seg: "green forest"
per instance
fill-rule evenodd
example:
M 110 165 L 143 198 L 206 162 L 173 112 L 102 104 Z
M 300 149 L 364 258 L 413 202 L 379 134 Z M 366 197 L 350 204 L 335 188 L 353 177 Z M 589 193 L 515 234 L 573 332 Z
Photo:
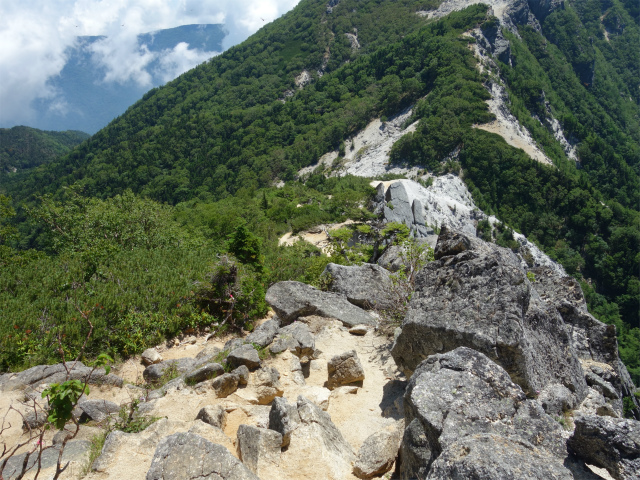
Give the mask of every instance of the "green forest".
M 11 128 L 0 128 L 0 183 L 7 174 L 23 171 L 49 162 L 70 152 L 73 148 L 90 137 L 87 133 L 76 131 L 44 131 L 29 127 L 20 126 Z
M 638 42 L 640 31 L 632 2 L 571 0 L 541 20 L 541 31 L 522 25 L 516 34 L 503 30 L 510 43 L 510 63 L 498 63 L 496 72 L 480 71 L 470 46 L 476 40 L 462 34 L 478 27 L 488 36 L 495 35 L 497 22 L 482 4 L 431 22 L 415 12 L 436 8 L 438 1 L 343 0 L 328 13 L 325 1 L 303 0 L 294 10 L 260 30 L 248 40 L 145 95 L 123 115 L 65 155 L 0 177 L 0 369 L 16 369 L 56 359 L 55 338 L 63 334 L 70 352 L 78 351 L 91 320 L 95 329 L 87 353 L 126 357 L 177 333 L 212 325 L 251 329 L 252 321 L 265 313 L 264 291 L 275 281 L 294 279 L 314 284 L 329 259 L 311 246 L 278 247 L 278 236 L 322 223 L 373 219 L 367 207 L 374 192 L 365 178 L 327 176 L 319 172 L 297 181 L 296 172 L 332 150 L 343 151 L 345 142 L 375 118 L 391 116 L 412 105 L 417 129 L 393 145 L 391 160 L 400 165 L 417 165 L 433 173 L 460 172 L 479 207 L 525 235 L 581 281 L 593 315 L 617 327 L 621 356 L 637 385 L 640 381 L 640 118 Z M 498 136 L 472 127 L 494 119 L 487 107 L 488 90 L 499 74 L 507 89 L 511 110 L 553 162 L 553 168 L 537 163 Z M 568 159 L 549 126 L 553 117 L 576 147 L 579 162 Z M 294 79 L 305 68 L 313 81 L 297 89 Z M 361 48 L 353 49 L 346 33 L 356 33 Z M 442 162 L 454 151 L 460 152 L 454 161 Z

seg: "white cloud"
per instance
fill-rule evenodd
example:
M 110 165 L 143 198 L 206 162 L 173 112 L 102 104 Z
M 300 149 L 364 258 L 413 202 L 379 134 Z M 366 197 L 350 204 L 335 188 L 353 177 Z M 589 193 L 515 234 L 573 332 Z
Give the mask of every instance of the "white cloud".
M 218 52 L 205 52 L 200 50 L 190 49 L 187 43 L 182 42 L 177 45 L 172 50 L 168 49 L 162 52 L 159 59 L 159 66 L 154 73 L 160 77 L 165 83 L 173 79 L 201 63 L 218 54 Z
M 189 24 L 224 23 L 230 33 L 225 42 L 225 48 L 240 42 L 267 22 L 274 20 L 297 4 L 299 0 L 22 0 L 0 2 L 0 118 L 0 127 L 8 127 L 19 124 L 28 124 L 34 117 L 29 105 L 36 99 L 51 99 L 60 107 L 64 105 L 64 99 L 56 98 L 57 94 L 47 83 L 49 79 L 59 74 L 66 63 L 65 50 L 74 44 L 77 36 L 88 35 L 105 35 L 109 39 L 93 43 L 92 48 L 95 59 L 101 62 L 105 70 L 104 82 L 132 80 L 143 86 L 150 86 L 151 78 L 146 69 L 156 57 L 165 69 L 161 77 L 168 80 L 210 57 L 214 53 L 198 51 L 180 45 L 158 56 L 137 45 L 137 34 Z

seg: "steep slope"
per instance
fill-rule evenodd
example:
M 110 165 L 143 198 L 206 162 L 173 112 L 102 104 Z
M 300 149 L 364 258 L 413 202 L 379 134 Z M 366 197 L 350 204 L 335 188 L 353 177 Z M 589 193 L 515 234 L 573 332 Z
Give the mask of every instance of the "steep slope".
M 39 165 L 48 163 L 66 154 L 90 136 L 86 133 L 78 131 L 66 131 L 62 132 L 46 131 L 21 126 L 8 129 L 0 129 L 0 182 L 4 179 L 8 173 L 14 173 L 35 167 Z
M 415 126 L 396 141 L 389 152 L 390 162 L 438 174 L 461 171 L 477 206 L 526 235 L 584 283 L 590 303 L 612 324 L 639 326 L 640 296 L 638 277 L 639 242 L 637 202 L 637 101 L 626 95 L 628 88 L 619 59 L 627 50 L 621 41 L 615 52 L 594 51 L 596 79 L 610 74 L 615 89 L 604 82 L 582 82 L 590 56 L 582 58 L 584 31 L 577 44 L 565 38 L 572 27 L 588 28 L 579 3 L 568 2 L 563 14 L 554 2 L 494 2 L 494 12 L 479 4 L 432 21 L 427 12 L 438 9 L 440 2 L 351 0 L 331 1 L 305 0 L 286 16 L 267 26 L 244 43 L 149 94 L 67 158 L 12 181 L 5 189 L 19 203 L 30 194 L 52 193 L 60 198 L 63 186 L 75 185 L 90 197 L 108 198 L 130 189 L 140 195 L 189 208 L 219 212 L 232 203 L 221 200 L 235 195 L 239 202 L 256 201 L 256 190 L 279 180 L 294 180 L 295 173 L 332 151 L 352 160 L 361 148 L 350 150 L 358 136 L 374 119 L 387 120 L 411 107 L 411 116 L 400 127 Z M 554 165 L 550 167 L 531 160 L 530 155 L 507 144 L 500 136 L 475 128 L 494 119 L 487 106 L 496 85 L 505 90 L 506 106 Z M 312 219 L 329 215 L 312 196 L 302 208 Z M 556 139 L 558 128 L 569 145 L 576 146 L 579 164 L 567 158 L 565 146 Z M 307 186 L 319 189 L 329 181 L 319 170 L 308 177 Z M 227 235 L 233 232 L 218 226 L 230 217 L 225 213 L 208 222 Z M 630 44 L 635 25 L 629 21 L 620 37 Z M 475 56 L 478 43 L 488 52 L 482 65 Z M 263 190 L 264 210 L 274 209 Z M 34 234 L 27 246 L 39 245 Z M 279 217 L 285 223 L 290 209 Z

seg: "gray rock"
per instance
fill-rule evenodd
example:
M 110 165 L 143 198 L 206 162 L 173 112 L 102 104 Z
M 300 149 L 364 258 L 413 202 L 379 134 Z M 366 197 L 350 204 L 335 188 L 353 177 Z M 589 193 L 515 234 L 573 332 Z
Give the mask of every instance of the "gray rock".
M 168 393 L 181 390 L 187 387 L 183 377 L 178 377 L 171 380 L 165 384 L 160 388 L 150 391 L 147 396 L 147 401 L 155 400 L 164 397 Z
M 215 391 L 218 398 L 225 398 L 236 391 L 238 387 L 239 379 L 237 375 L 230 373 L 226 373 L 220 376 L 219 376 L 212 381 L 212 389 Z
M 239 385 L 247 385 L 249 381 L 250 377 L 250 372 L 247 366 L 246 365 L 242 365 L 230 372 L 238 376 Z
M 405 267 L 405 263 L 403 257 L 403 247 L 399 245 L 389 245 L 384 251 L 376 263 L 380 266 L 391 272 L 397 272 Z
M 187 384 L 194 384 L 202 382 L 213 378 L 224 373 L 224 369 L 223 366 L 217 363 L 207 363 L 201 367 L 196 370 L 185 375 L 184 380 Z
M 105 369 L 97 369 L 91 374 L 92 368 L 86 366 L 81 362 L 67 362 L 68 373 L 62 363 L 51 365 L 41 365 L 33 367 L 18 373 L 7 374 L 0 377 L 0 391 L 9 391 L 19 389 L 24 389 L 29 386 L 34 386 L 42 384 L 61 383 L 67 380 L 87 380 L 89 384 L 100 385 L 109 385 L 122 387 L 124 381 L 118 376 L 113 374 L 105 375 Z
M 89 452 L 91 448 L 91 442 L 84 440 L 72 440 L 67 443 L 62 455 L 62 465 L 68 462 L 86 462 L 89 457 Z M 8 480 L 16 478 L 22 469 L 26 453 L 23 453 L 9 458 L 4 469 L 0 473 L 0 477 Z M 57 463 L 60 451 L 58 447 L 44 449 L 41 459 L 41 466 L 42 470 L 49 469 L 53 469 Z M 31 469 L 27 474 L 28 479 L 33 477 L 29 473 L 33 474 L 37 468 L 38 457 L 37 453 L 32 453 L 27 461 L 27 468 Z M 54 475 L 51 471 L 49 479 Z M 41 472 L 40 478 L 44 477 Z
M 191 433 L 179 433 L 163 438 L 157 447 L 149 470 L 145 480 L 260 480 L 250 470 L 237 459 L 223 446 L 209 442 L 203 438 Z
M 249 335 L 245 339 L 245 343 L 255 344 L 264 347 L 268 346 L 273 340 L 280 326 L 280 322 L 277 316 L 260 325 Z
M 330 359 L 327 365 L 328 371 L 328 378 L 327 387 L 331 390 L 343 385 L 364 380 L 365 376 L 364 371 L 355 350 L 352 350 L 335 356 Z
M 461 233 L 450 230 L 445 226 L 443 226 L 437 242 L 436 247 L 434 250 L 434 258 L 437 260 L 443 257 L 448 256 L 456 255 L 470 249 L 473 241 L 470 237 Z
M 606 397 L 612 399 L 616 400 L 620 398 L 616 390 L 611 384 L 592 372 L 586 372 L 585 377 L 586 381 L 589 386 L 598 390 Z
M 572 436 L 568 441 L 568 446 L 573 453 L 588 462 L 605 469 L 617 480 L 628 480 L 640 478 L 640 422 L 629 419 L 615 419 L 607 417 L 580 415 L 574 419 L 575 429 Z
M 349 302 L 344 295 L 321 291 L 303 283 L 293 281 L 277 282 L 269 288 L 266 295 L 266 301 L 275 311 L 284 324 L 288 324 L 302 316 L 316 315 L 324 317 L 336 318 L 349 327 L 359 324 L 375 325 L 375 319 L 365 311 Z
M 230 365 L 234 368 L 244 365 L 251 370 L 258 368 L 262 364 L 257 351 L 252 345 L 243 345 L 230 352 L 226 360 Z
M 226 427 L 227 414 L 226 410 L 219 405 L 209 405 L 202 408 L 196 416 L 196 420 L 201 420 L 207 424 L 223 429 Z
M 483 353 L 502 366 L 527 393 L 533 395 L 551 383 L 558 383 L 568 388 L 579 403 L 586 395 L 587 387 L 581 367 L 562 319 L 558 313 L 544 303 L 528 281 L 517 257 L 509 250 L 443 229 L 438 240 L 440 259 L 430 263 L 417 275 L 416 286 L 401 331 L 392 348 L 392 354 L 398 366 L 409 376 L 419 363 L 429 355 L 452 350 L 460 346 L 467 346 Z M 444 254 L 462 251 L 456 255 Z
M 304 374 L 302 370 L 302 366 L 299 357 L 293 355 L 290 362 L 291 364 L 291 371 L 292 375 L 291 377 L 294 382 L 298 385 L 302 386 L 306 384 Z
M 25 432 L 27 431 L 36 429 L 43 426 L 47 421 L 48 413 L 44 410 L 38 408 L 34 412 L 34 409 L 30 409 L 23 417 L 23 423 L 22 427 Z
M 381 475 L 389 471 L 392 467 L 397 457 L 401 438 L 400 432 L 394 429 L 390 431 L 385 429 L 375 433 L 367 438 L 360 448 L 354 467 L 353 473 L 359 478 L 365 479 Z
M 280 462 L 282 439 L 282 435 L 278 432 L 273 430 L 246 425 L 240 425 L 237 432 L 237 448 L 239 457 L 246 466 L 250 470 L 257 475 L 261 475 L 261 472 L 278 466 Z
M 282 437 L 282 447 L 285 447 L 290 444 L 291 434 L 301 423 L 296 404 L 292 404 L 288 403 L 286 398 L 279 397 L 274 399 L 271 408 L 269 415 L 269 421 L 268 425 L 269 429 L 279 432 Z
M 307 356 L 310 357 L 314 355 L 315 349 L 315 340 L 309 329 L 307 324 L 300 322 L 295 322 L 279 329 L 277 336 L 270 348 L 271 353 L 281 353 L 282 351 L 289 350 L 296 354 L 299 357 Z
M 186 374 L 194 368 L 195 360 L 189 357 L 164 361 L 160 363 L 148 366 L 143 372 L 143 378 L 148 382 L 156 382 L 161 379 L 166 372 L 174 368 L 178 374 Z
M 280 376 L 279 372 L 274 367 L 263 367 L 254 373 L 252 385 L 256 393 L 258 404 L 263 405 L 269 404 L 277 397 L 282 397 L 284 390 L 279 380 Z
M 352 463 L 355 459 L 355 455 L 350 445 L 344 438 L 338 429 L 332 421 L 330 415 L 322 410 L 319 406 L 302 396 L 299 396 L 297 400 L 297 408 L 301 423 L 300 427 L 294 431 L 294 436 L 308 437 L 313 436 L 319 440 L 324 450 L 331 454 L 336 458 L 348 462 L 350 468 Z
M 562 415 L 565 411 L 572 410 L 575 406 L 575 399 L 569 390 L 564 386 L 557 384 L 549 384 L 538 395 L 537 400 L 548 415 L 554 417 Z
M 208 344 L 195 356 L 196 364 L 201 365 L 208 363 L 220 363 L 214 361 L 221 351 L 219 347 L 209 344 Z
M 110 414 L 117 413 L 120 411 L 120 406 L 113 402 L 105 400 L 90 399 L 88 400 L 83 400 L 76 405 L 82 412 L 79 421 L 84 422 L 92 420 L 96 422 L 102 422 L 107 419 Z
M 455 467 L 456 463 L 451 460 L 457 451 L 456 442 L 462 442 L 466 437 L 489 436 L 482 442 L 495 441 L 495 437 L 512 439 L 518 444 L 531 444 L 548 464 L 554 457 L 553 471 L 563 471 L 562 463 L 566 453 L 560 425 L 547 415 L 536 401 L 527 400 L 521 388 L 513 382 L 505 370 L 482 354 L 465 347 L 461 347 L 445 354 L 433 355 L 419 365 L 409 382 L 404 399 L 404 406 L 406 426 L 402 442 L 400 471 L 402 479 L 423 478 L 428 476 L 434 462 L 442 454 L 448 463 Z M 480 451 L 487 455 L 482 466 L 502 461 L 498 450 L 495 460 L 490 455 L 491 447 Z M 538 466 L 528 466 L 533 472 Z
M 345 295 L 348 301 L 362 308 L 370 309 L 374 308 L 387 309 L 393 305 L 393 299 L 390 293 L 393 289 L 393 285 L 387 270 L 377 265 L 371 264 L 364 264 L 360 266 L 346 266 L 329 263 L 322 274 L 327 275 L 330 280 L 329 289 L 333 292 Z
M 435 460 L 427 478 L 431 480 L 469 479 L 497 480 L 510 479 L 545 480 L 551 479 L 564 480 L 574 480 L 574 476 L 570 470 L 565 467 L 560 459 L 526 441 L 489 434 L 480 434 L 466 437 L 452 444 Z
M 163 361 L 163 358 L 155 348 L 149 348 L 142 353 L 141 358 L 142 363 L 146 366 L 159 363 Z
M 223 346 L 224 351 L 230 352 L 236 349 L 241 347 L 246 344 L 245 340 L 241 338 L 232 338 L 225 343 L 224 348 Z
M 570 335 L 572 345 L 576 352 L 578 358 L 604 364 L 606 368 L 592 366 L 592 372 L 606 382 L 614 389 L 615 395 L 610 390 L 608 386 L 602 384 L 593 377 L 586 379 L 593 385 L 599 384 L 603 392 L 606 390 L 618 415 L 622 415 L 622 397 L 630 397 L 637 407 L 631 411 L 636 420 L 640 420 L 640 405 L 634 395 L 636 389 L 626 369 L 619 358 L 615 326 L 602 323 L 588 313 L 586 301 L 580 285 L 574 278 L 560 275 L 550 268 L 538 267 L 529 270 L 535 276 L 535 280 L 532 284 L 544 302 L 556 310 L 561 316 Z

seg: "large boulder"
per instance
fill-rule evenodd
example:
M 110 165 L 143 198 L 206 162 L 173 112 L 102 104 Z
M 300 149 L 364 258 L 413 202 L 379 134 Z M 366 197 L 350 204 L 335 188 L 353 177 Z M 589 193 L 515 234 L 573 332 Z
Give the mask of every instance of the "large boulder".
M 393 307 L 393 298 L 390 292 L 393 290 L 393 284 L 387 270 L 375 264 L 364 264 L 360 266 L 346 266 L 329 263 L 322 274 L 329 279 L 329 289 L 333 292 L 345 295 L 348 301 L 362 308 L 386 309 Z
M 120 406 L 113 402 L 101 399 L 84 399 L 79 402 L 77 406 L 80 411 L 82 412 L 79 419 L 80 422 L 93 421 L 98 422 L 102 422 L 108 418 L 112 414 L 120 412 Z
M 233 393 L 237 390 L 239 383 L 239 376 L 235 374 L 231 373 L 226 373 L 219 376 L 214 379 L 211 384 L 212 389 L 214 390 L 218 398 L 225 398 Z
M 260 480 L 246 466 L 232 455 L 225 447 L 211 442 L 193 433 L 179 433 L 163 438 L 157 447 L 149 470 L 145 480 Z
M 313 287 L 300 282 L 291 281 L 277 282 L 269 288 L 266 294 L 266 301 L 276 312 L 278 316 L 284 324 L 289 324 L 302 316 L 316 315 L 324 317 L 336 318 L 348 327 L 360 324 L 375 325 L 375 319 L 364 310 L 354 305 L 347 300 L 346 296 L 334 293 L 321 291 Z
M 568 388 L 579 402 L 586 396 L 587 388 L 582 369 L 562 319 L 556 311 L 545 304 L 531 285 L 516 255 L 512 251 L 442 228 L 435 254 L 441 258 L 430 263 L 418 274 L 415 289 L 401 331 L 392 348 L 392 354 L 397 364 L 409 376 L 419 363 L 430 355 L 449 351 L 461 346 L 467 346 L 483 353 L 502 366 L 527 393 L 532 395 L 551 383 L 558 383 Z
M 359 478 L 366 479 L 381 475 L 389 471 L 392 467 L 397 457 L 401 439 L 402 438 L 400 430 L 393 428 L 378 431 L 367 438 L 360 448 L 353 470 L 354 474 Z
M 261 363 L 258 352 L 252 345 L 246 344 L 232 350 L 229 354 L 226 361 L 234 368 L 244 365 L 249 369 L 253 370 L 260 367 Z
M 279 465 L 281 452 L 282 436 L 279 432 L 265 428 L 261 428 L 243 424 L 239 426 L 237 433 L 237 449 L 239 457 L 242 461 L 251 471 L 257 475 L 261 475 L 261 472 L 270 470 Z
M 542 449 L 536 448 L 533 444 L 520 440 L 488 434 L 478 434 L 471 436 L 465 437 L 451 445 L 440 455 L 434 463 L 427 478 L 433 480 L 468 479 L 497 480 L 509 479 L 536 480 L 575 480 L 574 474 L 568 469 L 563 466 L 562 462 Z
M 256 392 L 257 403 L 261 405 L 266 405 L 272 402 L 277 397 L 281 397 L 284 392 L 283 388 L 279 380 L 280 376 L 279 372 L 274 367 L 263 367 L 255 372 L 252 378 L 251 386 Z
M 157 382 L 164 376 L 169 375 L 170 372 L 174 372 L 177 375 L 183 375 L 193 370 L 196 365 L 196 361 L 192 358 L 187 357 L 184 358 L 169 360 L 148 366 L 143 372 L 143 377 L 148 383 Z
M 575 430 L 568 442 L 569 449 L 584 460 L 606 469 L 616 480 L 640 479 L 640 422 L 629 419 L 616 419 L 608 417 L 585 415 L 580 415 L 575 418 Z
M 224 367 L 217 363 L 207 363 L 201 367 L 185 375 L 184 379 L 186 383 L 191 385 L 199 383 L 213 378 L 224 373 Z
M 123 381 L 121 377 L 113 374 L 105 375 L 105 369 L 99 368 L 92 372 L 93 368 L 85 366 L 82 362 L 67 362 L 66 367 L 62 363 L 51 365 L 41 365 L 33 367 L 18 373 L 11 373 L 0 376 L 0 391 L 9 391 L 19 389 L 25 389 L 30 386 L 35 386 L 43 384 L 61 383 L 67 380 L 77 380 L 86 381 L 90 384 L 99 385 L 110 385 L 118 387 L 122 387 Z
M 211 425 L 220 429 L 224 429 L 226 425 L 227 418 L 227 414 L 226 410 L 219 405 L 208 405 L 201 408 L 199 412 L 196 417 L 196 420 L 200 420 L 207 424 Z
M 284 450 L 280 468 L 285 478 L 312 478 L 316 480 L 327 480 L 341 478 L 348 478 L 352 471 L 352 465 L 355 460 L 355 455 L 352 448 L 333 423 L 329 414 L 303 396 L 299 396 L 296 403 L 290 404 L 284 399 L 275 399 L 269 415 L 269 428 L 277 431 L 282 434 Z M 304 463 L 298 460 L 305 459 Z
M 478 457 L 485 456 L 477 471 L 482 472 L 482 465 L 500 465 L 506 452 L 500 445 L 527 445 L 519 459 L 527 472 L 543 472 L 533 478 L 571 478 L 563 465 L 566 450 L 560 425 L 549 416 L 536 401 L 528 400 L 522 389 L 512 381 L 506 371 L 483 354 L 465 347 L 460 347 L 450 352 L 431 356 L 418 366 L 407 387 L 404 404 L 406 426 L 402 443 L 400 472 L 403 479 L 431 477 L 431 471 L 438 463 L 440 471 L 449 472 L 433 478 L 528 478 L 520 476 L 510 477 L 506 472 L 516 473 L 517 463 L 487 471 L 487 476 L 455 477 L 454 472 L 471 472 L 474 465 L 467 466 L 462 452 L 475 451 Z M 491 457 L 491 444 L 495 444 L 496 457 Z M 558 476 L 543 476 L 545 472 L 556 472 Z
M 556 310 L 561 316 L 570 334 L 572 345 L 579 359 L 588 361 L 590 367 L 586 374 L 586 380 L 589 385 L 598 385 L 609 399 L 613 407 L 620 416 L 623 410 L 623 398 L 628 397 L 636 404 L 631 413 L 640 421 L 640 406 L 634 394 L 636 389 L 625 366 L 620 361 L 617 342 L 616 329 L 614 325 L 606 325 L 589 314 L 586 301 L 580 285 L 574 278 L 558 274 L 555 270 L 545 267 L 530 268 L 534 280 L 532 284 L 544 302 Z
M 254 344 L 263 347 L 268 346 L 273 340 L 280 326 L 280 321 L 277 316 L 268 320 L 255 328 L 253 332 L 244 339 L 246 343 Z
M 269 428 L 280 433 L 282 437 L 282 447 L 288 446 L 291 438 L 291 434 L 301 423 L 296 404 L 290 404 L 286 398 L 278 397 L 273 401 L 269 415 Z
M 282 328 L 277 331 L 277 336 L 269 348 L 272 353 L 278 353 L 289 350 L 299 357 L 307 356 L 312 357 L 315 351 L 315 339 L 311 333 L 307 324 L 300 322 L 294 322 Z

